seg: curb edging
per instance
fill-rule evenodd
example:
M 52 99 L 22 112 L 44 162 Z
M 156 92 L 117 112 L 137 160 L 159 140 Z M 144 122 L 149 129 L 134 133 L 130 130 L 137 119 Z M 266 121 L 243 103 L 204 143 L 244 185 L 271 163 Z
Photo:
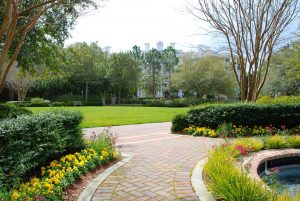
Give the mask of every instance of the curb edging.
M 202 178 L 203 178 L 203 170 L 204 166 L 207 161 L 207 158 L 200 160 L 196 165 L 192 172 L 191 178 L 191 182 L 194 189 L 195 193 L 199 199 L 199 200 L 204 201 L 215 201 L 215 200 L 211 194 L 207 189 Z
M 81 193 L 77 200 L 78 201 L 89 201 L 93 198 L 92 197 L 98 188 L 101 183 L 111 174 L 116 170 L 122 166 L 126 163 L 129 162 L 132 157 L 131 155 L 123 154 L 122 155 L 124 158 L 120 161 L 114 165 L 110 167 L 100 174 L 89 183 L 86 187 Z

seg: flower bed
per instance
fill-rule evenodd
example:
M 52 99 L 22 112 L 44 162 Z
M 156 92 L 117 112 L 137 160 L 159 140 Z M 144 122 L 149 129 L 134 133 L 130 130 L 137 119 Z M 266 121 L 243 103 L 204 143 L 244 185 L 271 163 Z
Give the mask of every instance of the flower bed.
M 300 133 L 300 124 L 299 126 L 292 129 L 287 129 L 286 126 L 282 125 L 281 128 L 276 128 L 272 126 L 263 127 L 261 126 L 255 126 L 251 128 L 247 126 L 237 126 L 230 123 L 228 124 L 224 124 L 220 125 L 217 129 L 214 130 L 207 127 L 203 127 L 191 126 L 188 127 L 183 130 L 184 133 L 193 135 L 194 136 L 216 137 L 244 137 L 255 136 L 259 136 L 282 135 L 291 135 Z
M 266 201 L 295 200 L 299 200 L 299 195 L 291 199 L 288 194 L 277 194 L 276 192 L 266 188 L 262 181 L 256 181 L 250 178 L 246 170 L 237 166 L 237 161 L 242 160 L 241 156 L 250 154 L 253 152 L 269 148 L 267 141 L 275 137 L 273 136 L 265 140 L 254 138 L 247 138 L 235 140 L 223 144 L 217 147 L 211 152 L 207 163 L 204 168 L 205 173 L 208 179 L 208 189 L 212 192 L 213 196 L 222 200 L 245 200 Z M 293 141 L 294 137 L 296 142 L 299 140 L 299 136 L 288 138 Z M 280 136 L 281 140 L 285 137 Z
M 80 178 L 80 176 L 84 174 L 88 171 L 98 167 L 103 164 L 105 164 L 111 160 L 117 158 L 117 153 L 113 146 L 112 140 L 107 137 L 106 135 L 102 135 L 99 139 L 91 143 L 88 148 L 82 150 L 73 154 L 68 154 L 62 157 L 58 160 L 53 160 L 49 165 L 45 167 L 41 167 L 40 172 L 40 177 L 33 177 L 28 181 L 23 183 L 17 187 L 14 188 L 7 193 L 0 191 L 0 199 L 7 200 L 34 201 L 43 200 L 63 200 L 63 192 L 65 188 L 74 183 L 76 179 Z

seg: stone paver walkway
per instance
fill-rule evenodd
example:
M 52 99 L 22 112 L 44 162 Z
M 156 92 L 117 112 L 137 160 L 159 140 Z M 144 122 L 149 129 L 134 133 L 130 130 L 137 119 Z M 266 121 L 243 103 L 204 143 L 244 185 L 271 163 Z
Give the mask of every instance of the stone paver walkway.
M 206 157 L 210 149 L 221 140 L 217 139 L 206 138 L 183 135 L 170 134 L 170 123 L 156 123 L 152 124 L 147 124 L 111 127 L 111 131 L 117 134 L 118 138 L 117 144 L 119 151 L 133 156 L 131 160 L 113 173 L 102 183 L 101 183 L 92 199 L 93 201 L 108 200 L 118 200 L 123 201 L 136 200 L 140 201 L 145 200 L 198 200 L 193 190 L 190 180 L 191 172 L 198 161 Z M 95 130 L 101 131 L 103 128 L 89 129 L 84 131 L 87 137 Z

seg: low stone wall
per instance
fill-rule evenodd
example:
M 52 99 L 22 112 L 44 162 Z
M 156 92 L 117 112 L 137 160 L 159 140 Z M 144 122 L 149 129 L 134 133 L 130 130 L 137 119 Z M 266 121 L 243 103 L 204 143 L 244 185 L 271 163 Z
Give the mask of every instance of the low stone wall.
M 257 171 L 258 167 L 263 163 L 267 161 L 280 158 L 296 156 L 300 156 L 300 149 L 283 149 L 279 150 L 266 150 L 254 153 L 251 155 L 243 158 L 243 165 L 247 170 L 249 174 L 250 177 L 258 181 L 262 180 L 261 179 Z

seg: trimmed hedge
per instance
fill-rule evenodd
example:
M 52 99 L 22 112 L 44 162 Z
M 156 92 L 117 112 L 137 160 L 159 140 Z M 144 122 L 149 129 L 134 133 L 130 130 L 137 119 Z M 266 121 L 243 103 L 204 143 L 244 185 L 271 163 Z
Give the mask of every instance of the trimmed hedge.
M 183 113 L 185 114 L 179 114 L 174 116 L 172 120 L 172 124 L 171 131 L 175 132 L 178 131 L 183 131 L 187 126 L 188 128 L 189 122 L 187 120 L 187 114 Z
M 32 114 L 32 112 L 31 111 L 24 108 L 22 108 L 12 103 L 7 103 L 3 104 L 0 104 L 0 121 L 5 119 L 16 118 L 17 116 L 25 114 L 28 115 Z
M 11 187 L 17 178 L 25 179 L 34 169 L 43 165 L 49 160 L 67 151 L 70 152 L 83 148 L 84 146 L 81 129 L 80 129 L 79 125 L 82 119 L 82 115 L 78 112 L 62 111 L 50 111 L 52 112 L 43 113 L 36 115 L 24 115 L 12 120 L 5 120 L 0 123 L 0 166 L 5 173 L 9 175 L 4 182 Z
M 284 124 L 288 128 L 292 128 L 298 126 L 300 123 L 300 104 L 288 104 L 266 105 L 244 104 L 237 104 L 233 105 L 211 105 L 204 107 L 195 108 L 188 111 L 186 115 L 186 125 L 182 125 L 183 119 L 175 117 L 172 122 L 173 126 L 172 132 L 182 131 L 183 127 L 187 127 L 191 125 L 202 127 L 208 127 L 214 129 L 220 125 L 226 123 L 231 123 L 235 125 L 239 125 L 251 127 L 258 126 L 270 126 L 279 127 Z M 180 124 L 180 127 L 173 125 L 177 125 Z
M 259 104 L 299 104 L 300 102 L 300 96 L 281 96 L 273 98 L 269 96 L 263 96 L 257 100 L 256 103 Z

